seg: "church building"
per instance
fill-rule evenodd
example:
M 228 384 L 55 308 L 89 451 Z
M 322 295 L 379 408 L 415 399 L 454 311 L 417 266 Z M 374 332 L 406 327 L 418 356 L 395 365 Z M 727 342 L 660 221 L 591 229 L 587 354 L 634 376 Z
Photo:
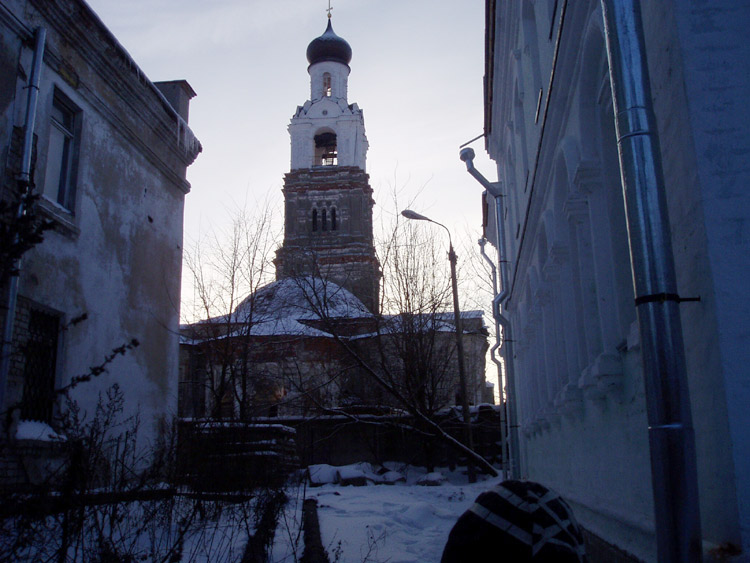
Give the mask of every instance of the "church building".
M 373 312 L 378 312 L 379 266 L 373 243 L 372 209 L 374 204 L 366 170 L 367 141 L 362 110 L 355 104 L 349 104 L 347 96 L 352 50 L 348 43 L 334 32 L 329 18 L 327 30 L 307 47 L 311 90 L 310 99 L 298 108 L 289 125 L 291 140 L 291 170 L 285 177 L 283 192 L 285 200 L 285 232 L 283 246 L 278 250 L 276 260 L 277 278 L 305 275 L 319 276 L 334 282 L 352 292 Z
M 410 375 L 396 357 L 394 341 L 405 338 L 405 322 L 397 315 L 380 315 L 380 268 L 373 239 L 373 193 L 366 171 L 367 140 L 362 109 L 347 100 L 352 48 L 334 32 L 329 16 L 326 31 L 307 47 L 310 99 L 297 108 L 288 128 L 291 139 L 291 168 L 284 178 L 285 221 L 283 242 L 275 254 L 276 281 L 249 295 L 233 312 L 183 327 L 180 391 L 180 416 L 189 417 L 254 418 L 268 416 L 306 416 L 332 408 L 377 408 L 396 405 L 361 365 L 366 361 L 376 370 L 389 370 L 398 379 Z M 458 375 L 452 314 L 437 313 L 419 320 L 418 338 L 428 334 L 431 344 L 420 360 L 431 364 L 422 371 L 431 379 L 433 411 L 455 404 Z M 480 310 L 464 313 L 466 360 L 471 403 L 480 402 L 485 387 L 484 370 L 487 335 Z M 388 357 L 388 367 L 380 360 Z

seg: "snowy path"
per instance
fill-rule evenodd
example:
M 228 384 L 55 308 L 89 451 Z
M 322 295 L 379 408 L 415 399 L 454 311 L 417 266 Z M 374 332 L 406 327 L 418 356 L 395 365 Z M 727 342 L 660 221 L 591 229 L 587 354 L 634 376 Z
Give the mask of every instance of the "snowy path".
M 380 562 L 398 563 L 425 562 L 439 562 L 449 532 L 458 517 L 468 508 L 479 493 L 493 486 L 498 480 L 494 479 L 470 485 L 460 485 L 447 482 L 440 486 L 432 487 L 399 484 L 395 485 L 373 485 L 362 487 L 328 485 L 308 491 L 308 496 L 317 498 L 322 540 L 331 560 L 335 562 L 337 553 L 341 563 Z

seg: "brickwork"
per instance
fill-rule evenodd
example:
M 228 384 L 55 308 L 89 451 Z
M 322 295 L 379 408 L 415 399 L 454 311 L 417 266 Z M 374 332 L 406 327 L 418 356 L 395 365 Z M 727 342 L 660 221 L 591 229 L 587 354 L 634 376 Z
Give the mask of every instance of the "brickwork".
M 60 467 L 65 457 L 65 444 L 33 440 L 25 440 L 3 445 L 0 451 L 0 491 L 4 490 L 18 492 L 27 488 L 32 489 L 38 485 L 47 483 Z
M 277 279 L 293 276 L 308 275 L 323 277 L 349 290 L 373 312 L 378 312 L 379 283 L 380 273 L 373 243 L 372 210 L 374 203 L 367 173 L 357 167 L 329 166 L 297 170 L 286 174 L 283 191 L 285 200 L 285 232 L 283 246 L 278 250 L 276 259 Z
M 29 325 L 31 302 L 20 295 L 17 302 L 15 318 L 11 360 L 6 391 L 7 405 L 14 405 L 21 402 L 23 394 L 23 373 L 25 361 L 23 351 L 23 347 L 28 339 L 29 333 L 28 329 Z
M 265 416 L 274 411 L 278 416 L 317 416 L 331 408 L 362 407 L 404 407 L 390 395 L 354 360 L 346 349 L 332 337 L 282 334 L 224 337 L 227 331 L 204 324 L 196 324 L 188 331 L 196 343 L 181 346 L 180 398 L 179 413 L 186 417 L 212 416 L 216 411 L 216 398 L 208 389 L 212 387 L 207 379 L 212 372 L 218 380 L 213 384 L 214 394 L 219 385 L 218 376 L 223 370 L 235 369 L 235 386 L 246 390 L 247 396 L 242 418 Z M 387 333 L 377 336 L 377 321 L 366 318 L 335 321 L 336 330 L 343 338 L 354 337 L 348 344 L 375 370 L 387 370 L 396 387 L 407 387 L 406 377 L 401 375 L 410 360 L 412 369 L 418 362 L 422 373 L 429 372 L 428 408 L 434 411 L 455 404 L 459 384 L 454 332 L 448 329 L 450 321 L 441 317 L 441 330 L 423 331 L 421 349 L 430 350 L 430 355 L 421 356 L 415 350 L 410 359 L 393 352 L 394 348 L 403 348 L 410 335 Z M 488 347 L 486 330 L 481 317 L 470 317 L 464 317 L 465 366 L 472 405 L 481 399 L 484 385 L 485 355 Z M 225 416 L 240 416 L 240 406 L 229 406 Z M 327 322 L 311 323 L 319 331 L 333 330 Z

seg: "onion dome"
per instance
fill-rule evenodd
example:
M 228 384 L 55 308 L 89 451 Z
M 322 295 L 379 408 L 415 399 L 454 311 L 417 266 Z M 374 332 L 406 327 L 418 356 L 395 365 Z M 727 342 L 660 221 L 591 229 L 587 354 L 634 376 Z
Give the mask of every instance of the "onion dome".
M 309 45 L 306 52 L 307 58 L 311 65 L 317 63 L 325 61 L 332 61 L 348 65 L 352 57 L 352 50 L 347 41 L 335 34 L 329 18 L 327 27 L 324 33 L 319 37 L 313 40 Z

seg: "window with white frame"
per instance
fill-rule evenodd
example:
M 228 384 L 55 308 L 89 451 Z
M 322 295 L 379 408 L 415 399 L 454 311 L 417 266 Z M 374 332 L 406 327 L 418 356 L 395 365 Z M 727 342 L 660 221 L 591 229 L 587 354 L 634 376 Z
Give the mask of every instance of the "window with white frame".
M 55 202 L 71 212 L 74 212 L 75 196 L 76 166 L 80 125 L 80 110 L 71 103 L 62 93 L 55 91 L 50 116 L 49 140 L 43 193 L 47 199 Z

